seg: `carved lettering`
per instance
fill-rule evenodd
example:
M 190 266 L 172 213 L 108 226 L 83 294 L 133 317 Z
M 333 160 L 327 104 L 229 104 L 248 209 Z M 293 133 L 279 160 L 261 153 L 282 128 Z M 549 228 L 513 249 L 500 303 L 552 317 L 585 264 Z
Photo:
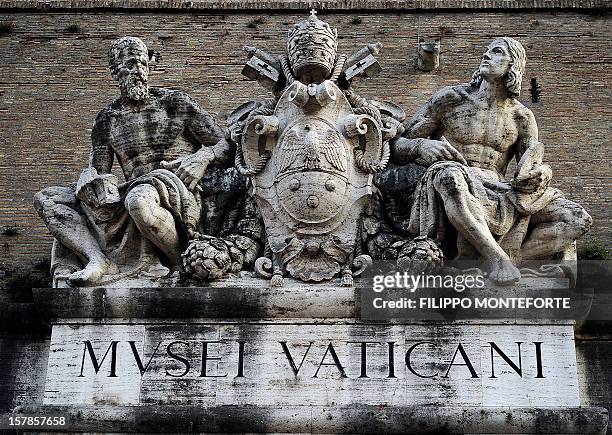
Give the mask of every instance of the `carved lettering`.
M 491 378 L 496 378 L 495 374 L 494 365 L 494 350 L 498 353 L 509 366 L 522 378 L 522 367 L 521 346 L 522 342 L 516 342 L 518 349 L 518 366 L 493 342 L 489 342 L 490 346 L 491 366 Z
M 361 353 L 360 366 L 360 373 L 359 378 L 368 378 L 367 373 L 367 344 L 379 344 L 379 342 L 371 342 L 365 341 L 357 342 L 349 341 L 348 344 L 360 344 Z
M 128 341 L 140 372 L 141 376 L 143 376 L 148 368 L 154 356 L 156 355 L 157 351 L 161 344 L 161 341 L 159 342 L 150 358 L 144 367 L 136 346 L 135 341 Z
M 173 345 L 180 344 L 188 345 L 188 343 L 180 341 L 175 341 L 170 343 L 169 343 L 166 349 L 168 355 L 173 359 L 178 361 L 182 363 L 185 367 L 184 371 L 180 374 L 173 374 L 166 370 L 166 375 L 173 377 L 183 377 L 188 373 L 190 369 L 190 365 L 189 361 L 185 358 L 176 354 L 172 349 Z
M 310 342 L 307 349 L 303 356 L 299 366 L 296 367 L 294 360 L 287 346 L 287 342 L 279 342 L 281 345 L 290 365 L 295 376 L 298 376 L 298 374 L 309 351 L 314 342 Z
M 208 345 L 215 343 L 222 343 L 219 341 L 202 341 L 202 360 L 200 377 L 225 377 L 228 375 L 226 374 L 219 375 L 221 374 L 213 375 L 208 373 L 207 368 L 207 361 L 217 361 L 217 367 L 218 369 L 218 364 L 221 360 L 221 357 L 217 356 L 208 356 Z
M 336 366 L 342 378 L 346 378 L 347 376 L 345 372 L 344 368 L 340 362 L 332 343 L 330 342 L 314 375 L 313 378 L 316 378 L 322 366 Z M 333 360 L 333 363 L 324 363 L 325 359 L 328 353 L 330 354 Z
M 458 365 L 463 365 L 467 366 L 471 374 L 471 378 L 479 378 L 470 360 L 461 343 L 459 343 L 457 347 L 450 363 L 446 372 L 442 377 L 444 378 L 448 378 L 449 373 L 452 367 Z M 454 363 L 457 353 L 460 353 L 462 358 L 465 362 L 464 364 Z
M 417 376 L 421 378 L 430 378 L 437 377 L 439 373 L 435 373 L 430 375 L 425 375 L 421 374 L 414 370 L 411 361 L 411 357 L 413 350 L 417 347 L 421 345 L 427 344 L 435 346 L 435 343 L 431 342 L 418 342 L 413 345 L 408 349 L 406 353 L 405 358 L 406 365 L 410 372 Z
M 534 342 L 535 349 L 536 353 L 536 363 L 537 373 L 536 378 L 546 378 L 543 374 L 542 349 L 541 351 L 541 348 L 542 342 Z
M 91 344 L 91 341 L 87 340 L 88 341 L 84 341 L 84 346 L 80 373 L 79 377 L 84 377 L 83 370 L 84 372 L 85 353 L 88 352 L 94 368 L 95 373 L 98 374 L 101 366 L 107 356 L 109 351 L 111 351 L 111 355 L 110 372 L 109 377 L 117 377 L 116 372 L 117 350 L 117 346 L 120 341 L 112 341 L 101 360 L 99 364 L 96 358 L 95 353 Z
M 395 374 L 394 357 L 394 348 L 395 342 L 388 342 L 388 378 L 396 378 Z
M 245 342 L 243 341 L 239 341 L 238 360 L 238 369 L 236 378 L 237 377 L 244 377 L 244 350 Z

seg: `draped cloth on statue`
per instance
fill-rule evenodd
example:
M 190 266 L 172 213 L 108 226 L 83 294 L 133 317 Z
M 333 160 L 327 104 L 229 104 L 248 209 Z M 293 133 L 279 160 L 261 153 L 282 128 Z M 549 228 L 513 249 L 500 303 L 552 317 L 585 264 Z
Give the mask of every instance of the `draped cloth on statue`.
M 172 214 L 179 234 L 183 242 L 187 242 L 188 230 L 196 230 L 201 214 L 201 198 L 199 194 L 194 195 L 174 173 L 164 169 L 158 169 L 122 184 L 119 188 L 121 201 L 101 207 L 95 208 L 76 200 L 74 206 L 86 216 L 88 225 L 92 233 L 98 242 L 102 250 L 111 261 L 118 265 L 121 271 L 121 277 L 128 276 L 153 263 L 159 263 L 155 260 L 160 254 L 155 246 L 142 235 L 124 205 L 126 196 L 138 185 L 149 185 L 154 187 L 159 195 L 160 205 Z M 74 264 L 76 258 L 56 241 L 52 263 L 52 268 L 62 265 L 71 266 L 77 270 L 83 266 Z
M 440 173 L 444 170 L 452 170 L 457 175 L 462 176 L 466 183 L 469 193 L 477 199 L 484 211 L 484 218 L 492 234 L 500 240 L 500 244 L 504 249 L 513 251 L 519 249 L 527 229 L 529 216 L 541 210 L 556 198 L 562 197 L 562 193 L 556 188 L 544 187 L 532 193 L 524 193 L 514 190 L 508 183 L 500 181 L 498 176 L 494 172 L 464 165 L 453 161 L 443 161 L 434 163 L 425 171 L 416 188 L 407 231 L 414 235 L 424 236 L 441 241 L 444 239 L 446 226 L 450 225 L 443 203 L 434 186 Z

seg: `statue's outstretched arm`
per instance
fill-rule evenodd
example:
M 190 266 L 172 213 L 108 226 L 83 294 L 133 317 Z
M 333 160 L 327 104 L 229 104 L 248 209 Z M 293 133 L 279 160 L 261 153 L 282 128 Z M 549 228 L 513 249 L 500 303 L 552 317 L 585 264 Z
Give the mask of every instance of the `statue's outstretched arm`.
M 409 139 L 424 138 L 438 139 L 440 136 L 435 134 L 441 130 L 441 125 L 439 113 L 437 106 L 436 96 L 434 96 L 414 114 L 405 126 L 404 137 Z
M 424 106 L 420 108 L 405 126 L 405 130 L 401 137 L 396 138 L 390 141 L 392 161 L 397 164 L 402 164 L 413 162 L 425 165 L 429 165 L 437 161 L 449 160 L 468 165 L 462 155 L 447 141 L 442 137 L 443 129 L 441 120 L 444 112 L 444 106 L 456 98 L 457 92 L 449 88 L 445 88 L 434 95 Z
M 210 165 L 221 166 L 229 166 L 233 158 L 233 150 L 231 146 L 225 139 L 225 131 L 210 114 L 201 109 L 195 100 L 183 93 L 179 93 L 176 106 L 180 108 L 184 118 L 185 136 L 194 143 L 203 145 L 198 151 L 190 155 L 168 162 L 162 162 L 161 166 L 165 169 L 174 171 L 190 190 L 194 190 Z
M 212 163 L 216 166 L 232 166 L 234 157 L 234 149 L 232 145 L 225 140 L 226 132 L 212 116 L 201 108 L 195 101 L 189 98 L 191 106 L 185 124 L 186 128 L 196 141 L 202 144 L 202 149 L 207 148 L 214 153 L 214 158 Z

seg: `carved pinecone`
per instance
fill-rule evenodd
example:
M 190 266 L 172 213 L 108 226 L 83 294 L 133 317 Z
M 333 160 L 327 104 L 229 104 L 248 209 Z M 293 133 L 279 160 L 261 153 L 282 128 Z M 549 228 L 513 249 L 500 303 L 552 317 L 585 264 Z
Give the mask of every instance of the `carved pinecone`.
M 431 270 L 440 267 L 444 259 L 444 255 L 442 251 L 435 241 L 424 236 L 419 236 L 404 244 L 400 250 L 397 261 L 398 267 L 404 270 L 407 270 L 413 273 L 419 273 Z
M 230 248 L 223 240 L 217 238 L 205 236 L 201 236 L 202 240 L 192 240 L 186 250 L 182 255 L 185 272 L 204 280 L 218 279 L 222 277 L 224 273 L 230 270 L 232 263 Z

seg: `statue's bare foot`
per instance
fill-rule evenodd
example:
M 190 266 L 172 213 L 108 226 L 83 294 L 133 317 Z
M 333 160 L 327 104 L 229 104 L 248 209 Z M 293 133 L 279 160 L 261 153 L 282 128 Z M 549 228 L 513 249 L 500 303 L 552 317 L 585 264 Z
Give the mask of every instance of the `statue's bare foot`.
M 110 274 L 115 274 L 119 273 L 118 267 L 106 257 L 100 258 L 92 258 L 84 269 L 71 274 L 68 279 L 71 284 L 78 286 L 89 286 L 94 285 L 99 282 L 103 275 Z
M 492 260 L 491 259 L 488 278 L 501 285 L 507 285 L 519 281 L 521 276 L 519 269 L 508 259 L 497 258 Z
M 155 278 L 161 278 L 170 275 L 172 271 L 174 271 L 163 265 L 161 263 L 156 257 L 153 262 L 144 273 L 144 275 Z

